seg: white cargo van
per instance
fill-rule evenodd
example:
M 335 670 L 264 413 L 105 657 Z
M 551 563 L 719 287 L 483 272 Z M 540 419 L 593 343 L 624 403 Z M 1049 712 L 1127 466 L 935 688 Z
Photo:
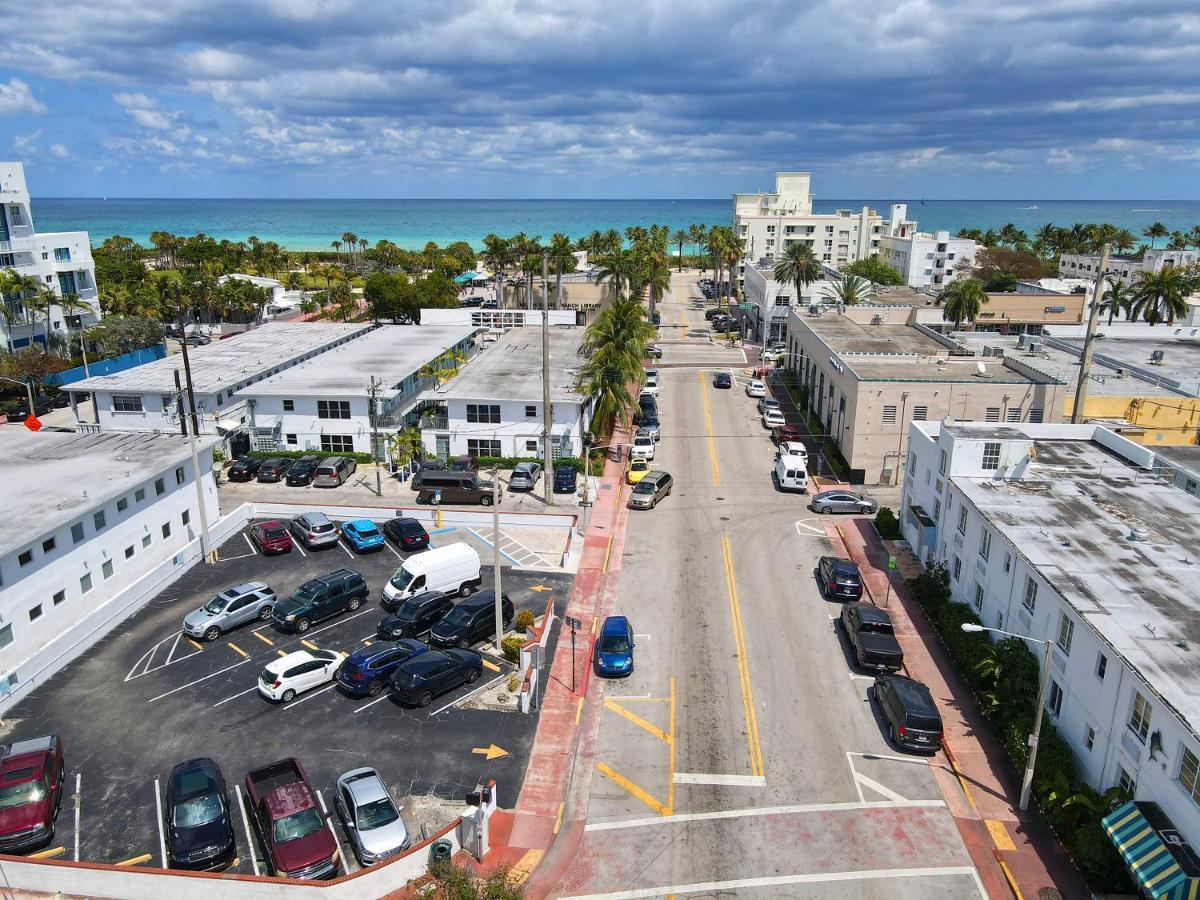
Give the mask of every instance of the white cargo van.
M 389 604 L 398 605 L 408 598 L 425 591 L 437 591 L 468 596 L 481 584 L 480 557 L 474 548 L 462 541 L 443 546 L 407 557 L 384 587 L 383 596 Z
M 775 474 L 780 490 L 806 492 L 808 479 L 806 467 L 807 459 L 803 456 L 793 454 L 791 455 L 780 455 L 776 461 Z

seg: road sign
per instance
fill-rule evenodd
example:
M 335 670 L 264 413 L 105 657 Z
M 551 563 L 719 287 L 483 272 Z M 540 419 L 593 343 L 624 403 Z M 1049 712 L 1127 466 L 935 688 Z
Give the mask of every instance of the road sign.
M 753 309 L 754 305 L 753 303 L 742 303 L 738 305 L 739 309 L 745 311 L 749 311 Z
M 574 629 L 581 629 L 581 623 L 579 619 L 567 616 L 563 618 L 568 627 Z
M 435 490 L 431 502 L 435 505 L 440 505 L 441 499 L 441 490 Z

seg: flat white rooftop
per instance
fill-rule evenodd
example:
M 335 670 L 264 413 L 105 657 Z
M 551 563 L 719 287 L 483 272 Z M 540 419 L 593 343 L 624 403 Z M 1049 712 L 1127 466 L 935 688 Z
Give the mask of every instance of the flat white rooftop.
M 43 431 L 35 434 L 20 426 L 0 426 L 0 459 L 4 459 L 4 477 L 0 481 L 0 507 L 6 512 L 0 519 L 0 557 L 30 544 L 56 528 L 78 518 L 132 490 L 136 486 L 190 458 L 187 440 L 181 436 L 130 432 L 108 432 L 88 434 Z M 218 438 L 202 435 L 198 441 L 201 448 L 217 444 Z
M 282 366 L 289 366 L 370 331 L 373 326 L 368 323 L 269 323 L 241 334 L 188 350 L 194 390 L 199 394 L 212 394 L 244 384 L 247 380 L 267 376 Z M 168 393 L 174 390 L 174 370 L 183 371 L 182 355 L 176 354 L 118 373 L 86 379 L 69 385 L 72 391 L 148 393 Z
M 474 400 L 503 400 L 541 402 L 543 394 L 542 381 L 542 327 L 524 327 L 511 329 L 499 340 L 483 351 L 461 372 L 440 388 L 426 392 L 423 399 L 437 401 L 451 399 Z M 548 335 L 551 361 L 549 369 L 551 402 L 581 403 L 584 398 L 576 389 L 577 373 L 583 361 L 578 352 L 585 333 L 581 327 L 550 327 Z

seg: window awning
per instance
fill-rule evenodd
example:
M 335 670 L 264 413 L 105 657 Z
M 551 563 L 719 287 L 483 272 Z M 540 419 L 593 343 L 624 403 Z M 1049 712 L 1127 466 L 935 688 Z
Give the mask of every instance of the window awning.
M 936 523 L 920 505 L 910 504 L 909 509 L 910 513 L 916 521 L 920 523 L 923 527 L 928 528 L 935 527 Z
M 1200 865 L 1195 855 L 1174 828 L 1171 822 L 1155 803 L 1129 801 L 1101 820 L 1106 832 L 1122 856 L 1141 890 L 1153 900 L 1197 900 L 1200 896 Z

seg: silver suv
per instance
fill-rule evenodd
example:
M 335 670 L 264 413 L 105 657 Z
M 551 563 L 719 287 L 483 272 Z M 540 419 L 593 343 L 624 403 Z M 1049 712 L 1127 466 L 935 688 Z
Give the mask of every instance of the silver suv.
M 290 523 L 290 529 L 294 537 L 302 543 L 308 549 L 332 545 L 338 543 L 339 531 L 336 525 L 324 513 L 314 511 L 303 513 L 293 518 Z
M 215 641 L 223 633 L 243 624 L 257 620 L 266 622 L 270 620 L 276 597 L 275 592 L 264 582 L 248 582 L 230 588 L 218 594 L 203 606 L 185 617 L 182 628 L 185 634 L 208 641 Z

